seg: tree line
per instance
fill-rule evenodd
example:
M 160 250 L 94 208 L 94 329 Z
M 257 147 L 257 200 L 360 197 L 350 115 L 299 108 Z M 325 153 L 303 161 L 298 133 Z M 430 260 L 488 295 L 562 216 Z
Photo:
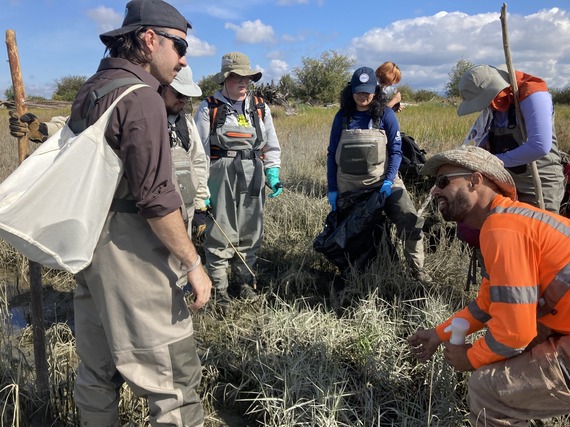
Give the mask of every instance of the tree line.
M 312 105 L 327 105 L 337 103 L 341 91 L 350 80 L 351 74 L 350 69 L 355 65 L 355 61 L 346 55 L 342 55 L 333 50 L 324 52 L 319 58 L 302 57 L 300 66 L 293 68 L 292 73 L 283 75 L 278 82 L 262 83 L 254 85 L 254 91 L 273 105 L 280 105 L 286 108 L 291 107 L 297 103 L 304 103 Z M 432 100 L 445 98 L 455 100 L 459 99 L 458 83 L 461 76 L 464 72 L 475 64 L 468 60 L 460 59 L 452 67 L 448 74 L 449 79 L 445 86 L 444 97 L 435 91 L 422 89 L 416 90 L 404 83 L 398 86 L 403 98 L 406 102 L 426 102 Z M 70 75 L 55 80 L 55 90 L 52 96 L 52 101 L 65 101 L 72 102 L 79 89 L 88 78 L 85 76 Z M 220 87 L 214 80 L 215 73 L 204 77 L 197 82 L 203 93 L 201 100 L 212 94 Z M 561 104 L 570 104 L 570 87 L 562 89 L 550 89 L 554 103 Z M 13 101 L 14 97 L 13 88 L 9 87 L 4 94 L 6 100 Z M 36 96 L 29 96 L 28 100 L 41 102 L 44 98 Z

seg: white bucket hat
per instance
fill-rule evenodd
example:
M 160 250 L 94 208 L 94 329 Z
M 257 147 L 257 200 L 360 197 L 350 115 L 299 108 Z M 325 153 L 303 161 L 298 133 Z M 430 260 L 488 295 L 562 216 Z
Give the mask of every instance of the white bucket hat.
M 481 148 L 473 146 L 462 146 L 460 148 L 449 150 L 436 154 L 428 159 L 420 171 L 422 175 L 435 176 L 439 168 L 444 165 L 455 165 L 475 172 L 479 172 L 493 182 L 498 186 L 502 194 L 516 201 L 516 187 L 511 175 L 504 167 L 503 162 L 494 155 L 487 151 Z
M 196 97 L 202 95 L 202 90 L 193 80 L 192 69 L 188 66 L 181 68 L 181 69 L 176 76 L 170 85 L 174 89 L 179 93 L 186 96 L 191 97 Z

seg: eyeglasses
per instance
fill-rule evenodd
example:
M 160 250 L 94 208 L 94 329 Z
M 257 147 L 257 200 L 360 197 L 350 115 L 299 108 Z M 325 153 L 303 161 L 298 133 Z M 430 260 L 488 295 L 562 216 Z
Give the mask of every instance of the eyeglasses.
M 445 189 L 450 183 L 451 182 L 449 178 L 452 177 L 465 176 L 472 175 L 472 171 L 471 173 L 461 172 L 463 173 L 453 173 L 436 176 L 435 185 L 440 189 Z
M 171 34 L 156 30 L 153 31 L 158 35 L 173 41 L 173 46 L 180 57 L 182 57 L 186 55 L 188 44 L 186 40 L 177 36 Z
M 181 93 L 176 90 L 171 86 L 168 86 L 169 88 L 178 100 L 185 100 L 190 98 L 190 97 Z
M 229 74 L 228 79 L 232 80 L 234 82 L 238 83 L 244 81 L 242 82 L 248 83 L 251 81 L 251 77 L 247 76 L 242 76 L 235 74 L 231 73 L 233 74 Z

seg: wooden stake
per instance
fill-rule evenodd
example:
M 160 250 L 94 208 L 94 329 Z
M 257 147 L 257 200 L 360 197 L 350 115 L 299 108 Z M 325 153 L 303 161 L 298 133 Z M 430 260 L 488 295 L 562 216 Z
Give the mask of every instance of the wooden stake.
M 46 351 L 46 344 L 42 297 L 42 292 L 41 265 L 33 261 L 29 261 L 30 283 L 30 309 L 34 343 L 34 352 L 36 375 L 36 388 L 43 401 L 46 402 L 49 395 L 49 375 Z M 13 86 L 16 110 L 19 115 L 24 115 L 27 111 L 27 106 L 19 59 L 16 42 L 15 32 L 12 30 L 6 30 L 6 42 Z M 25 136 L 18 139 L 18 157 L 20 163 L 24 161 L 28 154 L 28 138 Z
M 21 116 L 27 112 L 27 105 L 21 71 L 16 41 L 15 32 L 12 30 L 6 30 L 6 42 L 9 62 L 13 87 L 15 104 L 16 104 L 16 112 Z M 28 156 L 28 137 L 26 136 L 18 138 L 18 159 L 20 163 Z
M 523 144 L 527 140 L 527 136 L 524 118 L 520 110 L 518 84 L 516 80 L 516 74 L 512 63 L 507 26 L 507 4 L 503 3 L 500 16 L 502 27 L 503 44 L 506 64 L 513 93 L 514 99 L 517 122 L 520 126 Z M 535 189 L 535 196 L 538 204 L 541 209 L 544 209 L 544 202 L 541 182 L 535 160 L 530 165 L 533 182 Z

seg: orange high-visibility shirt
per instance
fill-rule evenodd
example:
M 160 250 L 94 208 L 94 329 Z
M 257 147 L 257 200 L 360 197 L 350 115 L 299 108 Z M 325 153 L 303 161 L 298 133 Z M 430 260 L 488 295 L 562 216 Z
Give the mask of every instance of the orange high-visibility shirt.
M 537 321 L 558 333 L 566 335 L 570 334 L 570 257 L 570 219 L 497 195 L 492 203 L 490 212 L 481 229 L 480 240 L 482 253 L 488 277 L 483 279 L 476 300 L 452 317 L 463 317 L 470 322 L 469 334 L 486 326 L 487 330 L 484 336 L 474 342 L 473 347 L 468 350 L 467 355 L 472 365 L 476 368 L 520 354 L 537 335 Z M 441 340 L 449 340 L 450 334 L 442 331 L 452 320 L 448 320 L 435 328 Z

